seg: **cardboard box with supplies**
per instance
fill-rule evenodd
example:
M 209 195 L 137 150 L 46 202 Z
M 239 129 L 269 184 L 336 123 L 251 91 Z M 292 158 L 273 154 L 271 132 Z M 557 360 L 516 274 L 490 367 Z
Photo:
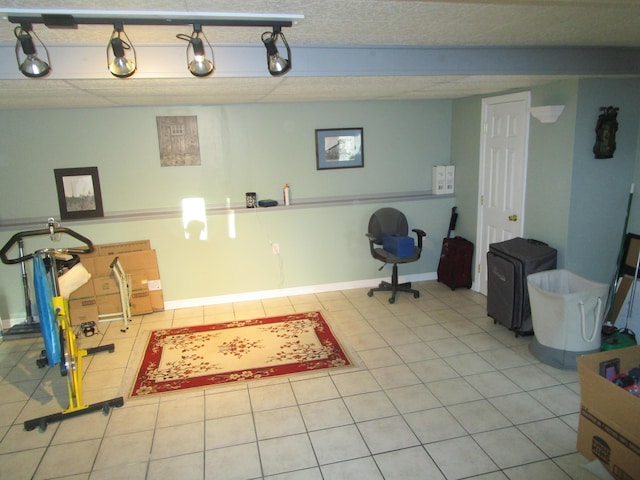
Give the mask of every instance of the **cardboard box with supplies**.
M 620 372 L 628 372 L 640 366 L 640 345 L 612 351 L 606 351 L 578 357 L 577 361 L 580 381 L 581 402 L 578 433 L 577 450 L 590 460 L 598 459 L 615 479 L 640 479 L 640 397 L 613 382 L 605 377 L 612 375 L 608 368 L 614 368 Z

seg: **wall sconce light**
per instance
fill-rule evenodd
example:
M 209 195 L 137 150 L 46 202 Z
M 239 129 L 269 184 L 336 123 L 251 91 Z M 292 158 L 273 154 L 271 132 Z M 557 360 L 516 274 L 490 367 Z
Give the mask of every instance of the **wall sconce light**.
M 177 38 L 188 41 L 187 52 L 187 62 L 188 68 L 191 74 L 198 77 L 203 77 L 212 74 L 215 70 L 213 50 L 206 36 L 202 30 L 202 24 L 194 24 L 192 34 L 189 36 L 182 34 L 175 35 Z M 211 53 L 211 61 L 206 56 L 205 47 L 203 39 L 208 46 Z
M 531 115 L 537 119 L 542 123 L 555 123 L 563 111 L 565 107 L 564 105 L 547 105 L 549 106 L 531 107 L 530 110 Z
M 264 32 L 262 35 L 262 40 L 265 46 L 267 53 L 267 63 L 269 73 L 273 76 L 278 76 L 287 73 L 291 68 L 291 51 L 284 35 L 279 27 L 273 29 L 273 32 Z M 283 58 L 280 54 L 276 45 L 278 38 L 281 38 L 283 44 L 284 44 L 287 54 L 286 58 Z
M 17 39 L 15 50 L 16 52 L 16 59 L 20 72 L 27 77 L 36 78 L 46 76 L 50 71 L 50 62 L 48 50 L 39 38 L 35 32 L 33 32 L 30 24 L 23 24 L 14 28 L 14 34 Z M 37 41 L 44 51 L 46 55 L 46 62 L 38 56 L 33 37 L 35 37 Z M 21 56 L 20 51 L 26 58 L 21 61 Z
M 113 76 L 120 78 L 125 78 L 129 77 L 135 73 L 137 67 L 136 54 L 134 49 L 127 35 L 124 31 L 122 22 L 116 22 L 107 47 L 107 53 L 108 69 Z M 127 58 L 125 50 L 131 50 L 133 53 L 133 59 Z M 123 34 L 126 41 L 121 38 Z

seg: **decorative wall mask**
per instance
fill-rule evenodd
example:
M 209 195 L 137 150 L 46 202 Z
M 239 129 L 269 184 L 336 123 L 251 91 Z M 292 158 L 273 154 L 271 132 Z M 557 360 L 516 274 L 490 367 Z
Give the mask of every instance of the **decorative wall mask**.
M 596 131 L 596 141 L 593 150 L 594 155 L 596 159 L 603 159 L 612 158 L 616 148 L 615 135 L 618 128 L 617 115 L 619 108 L 617 107 L 609 106 L 609 107 L 600 107 L 601 114 L 599 115 L 595 131 Z

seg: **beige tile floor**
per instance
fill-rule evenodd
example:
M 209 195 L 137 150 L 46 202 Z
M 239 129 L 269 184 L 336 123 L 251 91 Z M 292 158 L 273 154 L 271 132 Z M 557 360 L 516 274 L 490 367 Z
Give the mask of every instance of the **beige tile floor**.
M 100 333 L 91 337 L 78 336 L 81 348 L 114 342 L 115 352 L 85 357 L 83 385 L 87 404 L 124 395 L 126 404 L 107 413 L 95 412 L 49 425 L 45 432 L 23 430 L 23 421 L 63 410 L 67 405 L 66 380 L 57 368 L 36 368 L 35 361 L 43 347 L 40 338 L 4 340 L 0 344 L 0 479 L 284 479 L 571 479 L 596 479 L 582 467 L 587 462 L 576 450 L 579 390 L 577 372 L 559 370 L 540 363 L 527 351 L 530 338 L 515 335 L 486 316 L 485 297 L 467 290 L 451 290 L 436 282 L 422 282 L 420 299 L 404 294 L 391 306 L 387 294 L 378 293 L 371 299 L 360 289 L 177 310 L 134 318 L 127 333 L 120 332 L 121 322 L 99 323 Z M 280 378 L 228 387 L 216 387 L 133 400 L 126 397 L 149 330 L 313 310 L 323 310 L 358 363 L 356 368 Z

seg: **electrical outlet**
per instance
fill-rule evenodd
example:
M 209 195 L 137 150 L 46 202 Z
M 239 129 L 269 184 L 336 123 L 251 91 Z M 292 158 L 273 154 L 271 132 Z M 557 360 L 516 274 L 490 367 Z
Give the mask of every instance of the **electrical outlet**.
M 278 243 L 272 243 L 272 253 L 275 255 L 279 255 L 280 253 L 280 248 Z

